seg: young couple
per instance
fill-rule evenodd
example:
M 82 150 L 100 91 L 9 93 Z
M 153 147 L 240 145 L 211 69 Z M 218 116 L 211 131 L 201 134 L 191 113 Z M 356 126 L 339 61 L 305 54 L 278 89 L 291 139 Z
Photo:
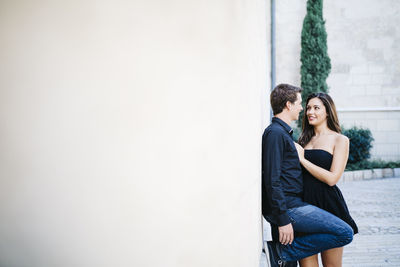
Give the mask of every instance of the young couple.
M 331 98 L 326 93 L 311 94 L 306 101 L 306 110 L 303 120 L 303 129 L 298 144 L 293 141 L 292 136 L 293 131 L 289 125 L 292 121 L 297 120 L 302 109 L 301 88 L 286 84 L 279 84 L 271 93 L 270 99 L 274 116 L 271 123 L 264 132 L 262 142 L 262 211 L 265 218 L 271 225 L 273 241 L 268 242 L 269 259 L 272 266 L 297 266 L 298 259 L 301 267 L 318 266 L 318 253 L 322 252 L 321 257 L 324 266 L 341 266 L 342 260 L 343 246 L 351 242 L 354 234 L 358 232 L 357 227 L 350 215 L 345 202 L 339 188 L 335 185 L 339 180 L 346 166 L 349 150 L 349 142 L 348 138 L 340 134 L 341 130 L 339 124 L 335 106 Z

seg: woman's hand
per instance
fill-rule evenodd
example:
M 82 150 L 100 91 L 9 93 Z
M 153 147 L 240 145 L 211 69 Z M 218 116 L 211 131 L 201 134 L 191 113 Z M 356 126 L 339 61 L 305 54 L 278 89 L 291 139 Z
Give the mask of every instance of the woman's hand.
M 300 161 L 301 163 L 304 159 L 304 148 L 297 143 L 295 143 L 295 144 L 297 151 Z

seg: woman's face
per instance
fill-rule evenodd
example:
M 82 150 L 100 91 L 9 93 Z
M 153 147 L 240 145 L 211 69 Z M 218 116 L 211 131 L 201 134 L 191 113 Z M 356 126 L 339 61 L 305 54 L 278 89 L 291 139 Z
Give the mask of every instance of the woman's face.
M 322 101 L 317 97 L 310 99 L 306 107 L 306 113 L 309 124 L 313 126 L 319 125 L 322 123 L 326 121 L 327 117 L 326 109 Z

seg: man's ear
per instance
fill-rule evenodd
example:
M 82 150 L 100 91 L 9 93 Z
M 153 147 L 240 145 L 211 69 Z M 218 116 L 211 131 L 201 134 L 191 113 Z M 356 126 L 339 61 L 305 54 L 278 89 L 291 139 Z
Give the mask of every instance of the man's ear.
M 293 104 L 289 101 L 287 101 L 285 105 L 285 106 L 289 111 L 291 109 L 292 105 Z

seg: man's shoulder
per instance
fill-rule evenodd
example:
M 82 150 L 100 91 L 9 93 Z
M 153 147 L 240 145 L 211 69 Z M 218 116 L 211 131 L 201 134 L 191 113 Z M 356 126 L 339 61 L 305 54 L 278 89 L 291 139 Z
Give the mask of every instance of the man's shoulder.
M 281 127 L 275 123 L 271 123 L 265 130 L 263 136 L 266 136 L 271 134 L 274 135 L 283 135 L 285 134 L 285 130 Z
M 286 134 L 284 130 L 284 129 L 278 125 L 270 124 L 265 130 L 262 139 L 264 144 L 279 143 L 285 143 L 286 138 Z

